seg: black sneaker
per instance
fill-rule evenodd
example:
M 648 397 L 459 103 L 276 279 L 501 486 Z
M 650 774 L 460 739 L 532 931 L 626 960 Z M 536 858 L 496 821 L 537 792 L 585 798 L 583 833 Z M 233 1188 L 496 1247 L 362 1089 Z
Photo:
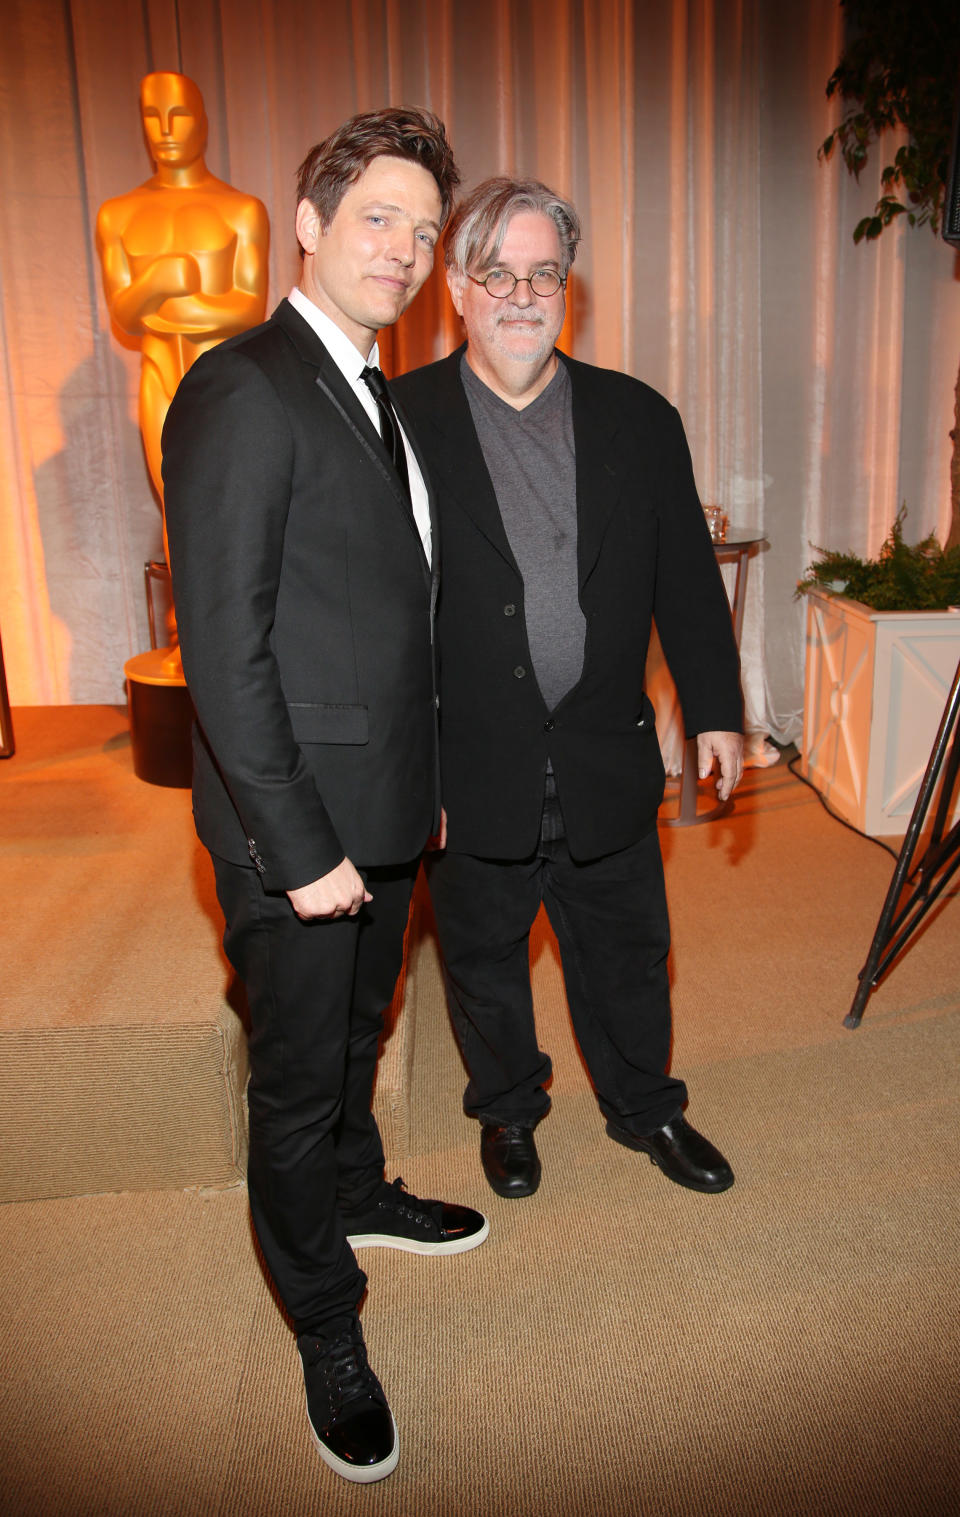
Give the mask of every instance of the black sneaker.
M 379 1381 L 369 1367 L 361 1328 L 356 1314 L 337 1319 L 318 1333 L 302 1333 L 297 1340 L 303 1369 L 310 1429 L 321 1457 L 336 1472 L 350 1481 L 366 1483 L 382 1479 L 394 1470 L 398 1461 L 398 1443 L 395 1423 Z
M 482 1214 L 470 1208 L 435 1200 L 423 1200 L 409 1193 L 399 1178 L 390 1185 L 383 1181 L 382 1189 L 362 1212 L 349 1213 L 341 1208 L 349 1243 L 355 1248 L 370 1246 L 389 1247 L 425 1255 L 457 1254 L 474 1248 L 486 1240 L 490 1224 Z

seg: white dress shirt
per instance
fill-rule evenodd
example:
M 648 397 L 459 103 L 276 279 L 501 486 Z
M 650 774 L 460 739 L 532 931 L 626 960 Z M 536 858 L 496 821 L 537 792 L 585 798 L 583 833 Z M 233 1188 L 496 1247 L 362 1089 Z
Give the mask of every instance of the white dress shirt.
M 380 434 L 380 423 L 376 402 L 367 384 L 360 377 L 365 366 L 379 367 L 379 349 L 376 340 L 365 360 L 347 335 L 298 287 L 294 287 L 288 297 L 291 304 L 316 333 Z M 413 514 L 428 563 L 432 563 L 432 538 L 427 490 L 419 465 L 397 416 L 397 421 L 406 457 Z

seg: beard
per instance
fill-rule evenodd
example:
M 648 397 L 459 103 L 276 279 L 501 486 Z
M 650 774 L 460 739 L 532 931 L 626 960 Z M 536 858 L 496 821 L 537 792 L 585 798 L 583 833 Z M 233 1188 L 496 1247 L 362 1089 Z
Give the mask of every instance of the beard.
M 515 311 L 505 313 L 497 318 L 495 330 L 495 342 L 502 352 L 517 362 L 534 364 L 541 361 L 552 352 L 558 332 L 553 330 L 553 324 L 549 328 L 543 314 L 525 315 Z M 530 340 L 529 345 L 520 350 L 515 349 L 509 342 L 510 331 L 521 332 Z

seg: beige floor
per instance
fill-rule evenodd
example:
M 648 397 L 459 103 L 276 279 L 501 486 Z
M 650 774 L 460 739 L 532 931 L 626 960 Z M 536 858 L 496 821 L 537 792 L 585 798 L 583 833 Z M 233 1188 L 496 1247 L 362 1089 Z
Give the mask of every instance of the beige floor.
M 725 1147 L 739 1178 L 729 1194 L 706 1198 L 671 1185 L 643 1159 L 609 1143 L 570 1035 L 552 939 L 538 935 L 533 966 L 542 1044 L 554 1054 L 553 1111 L 538 1132 L 545 1179 L 535 1198 L 509 1204 L 490 1194 L 477 1168 L 475 1128 L 460 1113 L 461 1070 L 445 1018 L 431 941 L 426 939 L 417 1026 L 410 1156 L 403 1173 L 410 1186 L 484 1206 L 491 1218 L 491 1240 L 476 1253 L 434 1262 L 379 1250 L 364 1256 L 370 1279 L 364 1330 L 401 1427 L 401 1468 L 385 1483 L 363 1490 L 338 1481 L 320 1463 L 306 1436 L 295 1350 L 255 1259 L 243 1188 L 74 1197 L 0 1207 L 0 1511 L 27 1514 L 389 1514 L 393 1517 L 607 1517 L 819 1513 L 940 1515 L 960 1508 L 960 1353 L 957 1219 L 960 1214 L 960 905 L 952 898 L 871 1001 L 858 1032 L 841 1026 L 892 869 L 890 856 L 830 821 L 810 792 L 780 768 L 749 778 L 732 819 L 663 836 L 674 927 L 675 1068 L 691 1085 L 690 1117 Z

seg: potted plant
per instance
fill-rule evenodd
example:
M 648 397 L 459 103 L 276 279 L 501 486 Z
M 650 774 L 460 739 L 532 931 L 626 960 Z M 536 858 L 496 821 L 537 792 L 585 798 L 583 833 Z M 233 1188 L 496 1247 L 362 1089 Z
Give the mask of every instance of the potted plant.
M 806 666 L 801 770 L 843 818 L 868 835 L 899 835 L 906 830 L 929 754 L 960 657 L 960 546 L 944 550 L 933 535 L 911 546 L 903 538 L 904 507 L 876 559 L 822 550 L 797 587 L 807 598 Z

